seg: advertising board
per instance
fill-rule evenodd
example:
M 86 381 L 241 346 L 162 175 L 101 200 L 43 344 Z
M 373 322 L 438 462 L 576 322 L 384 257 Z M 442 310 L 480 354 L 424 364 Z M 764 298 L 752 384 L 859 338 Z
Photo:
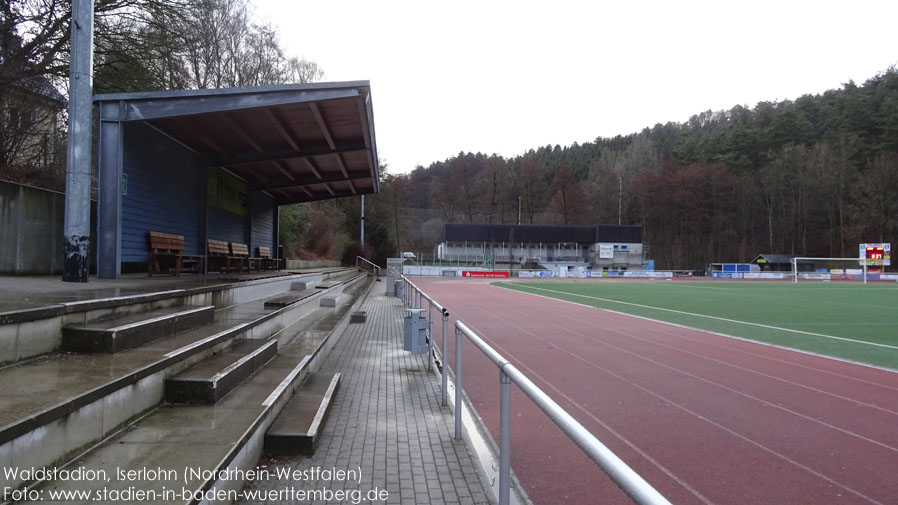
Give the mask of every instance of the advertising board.
M 462 277 L 469 278 L 509 278 L 509 272 L 505 271 L 462 271 Z

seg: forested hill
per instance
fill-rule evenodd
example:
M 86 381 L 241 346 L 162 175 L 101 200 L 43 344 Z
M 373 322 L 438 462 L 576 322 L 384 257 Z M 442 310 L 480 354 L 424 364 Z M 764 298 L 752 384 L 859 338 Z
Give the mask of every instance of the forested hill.
M 406 178 L 406 201 L 410 207 L 439 209 L 447 220 L 465 222 L 516 222 L 520 197 L 522 223 L 540 224 L 550 218 L 556 223 L 581 224 L 623 223 L 645 226 L 645 237 L 658 268 L 702 268 L 714 261 L 748 261 L 761 252 L 834 257 L 856 256 L 858 242 L 898 242 L 898 72 L 893 67 L 859 86 L 852 82 L 819 95 L 805 95 L 793 101 L 761 102 L 752 108 L 735 105 L 731 110 L 696 114 L 684 123 L 659 124 L 638 133 L 563 147 L 545 146 L 511 159 L 470 152 L 414 170 Z

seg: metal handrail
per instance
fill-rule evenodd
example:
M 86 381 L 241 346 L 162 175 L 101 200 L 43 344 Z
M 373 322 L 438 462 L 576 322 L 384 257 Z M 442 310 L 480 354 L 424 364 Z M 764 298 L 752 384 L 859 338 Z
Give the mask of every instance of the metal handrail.
M 432 304 L 436 309 L 442 313 L 448 314 L 448 310 L 424 292 L 419 288 L 409 279 L 403 275 L 402 278 L 406 283 L 408 285 L 414 289 L 425 300 Z
M 372 273 L 376 273 L 376 271 L 381 269 L 381 267 L 380 267 L 374 263 L 360 256 L 356 256 L 356 263 L 357 269 L 359 266 L 359 262 L 360 260 L 371 265 L 373 268 Z
M 520 389 L 582 450 L 638 505 L 672 505 L 669 501 L 640 476 L 512 364 L 461 321 L 456 321 L 455 418 L 455 439 L 462 439 L 462 349 L 463 335 L 473 342 L 500 370 L 501 391 L 500 395 L 499 492 L 499 505 L 508 505 L 510 498 L 510 415 L 511 382 L 517 384 Z M 430 310 L 428 321 L 433 322 L 433 309 L 437 308 L 441 312 L 443 325 L 442 334 L 442 405 L 447 405 L 448 387 L 448 347 L 447 330 L 449 311 L 424 292 L 409 279 L 402 274 L 404 306 L 411 308 L 423 308 L 424 301 L 428 302 Z M 433 352 L 429 352 L 429 364 L 432 369 Z M 432 331 L 430 341 L 433 346 Z
M 429 304 L 428 321 L 430 324 L 428 330 L 428 336 L 431 348 L 433 347 L 433 309 L 435 308 L 442 314 L 442 338 L 441 355 L 443 358 L 441 378 L 441 405 L 445 406 L 448 405 L 448 362 L 445 360 L 448 352 L 448 327 L 449 311 L 419 288 L 406 277 L 402 274 L 401 279 L 404 284 L 403 294 L 404 302 L 407 307 L 421 308 L 425 299 Z M 428 370 L 432 369 L 433 365 L 433 352 L 428 351 Z M 416 295 L 411 295 L 413 289 Z
M 510 479 L 510 383 L 515 383 L 534 403 L 629 496 L 638 505 L 671 505 L 669 501 L 593 435 L 520 371 L 461 321 L 456 321 L 456 438 L 460 438 L 461 405 L 460 401 L 461 383 L 461 333 L 473 342 L 500 370 L 501 391 L 500 396 L 500 468 L 499 499 L 500 505 L 506 505 L 509 501 Z

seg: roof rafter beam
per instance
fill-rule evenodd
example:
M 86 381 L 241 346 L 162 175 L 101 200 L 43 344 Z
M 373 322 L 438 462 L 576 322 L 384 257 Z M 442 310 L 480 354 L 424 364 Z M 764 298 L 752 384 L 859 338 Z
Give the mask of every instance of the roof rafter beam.
M 303 158 L 303 160 L 307 166 L 316 178 L 320 180 L 322 176 L 319 169 L 314 161 L 310 158 Z
M 221 113 L 217 115 L 227 126 L 256 151 L 261 154 L 265 154 L 266 151 L 257 140 L 253 138 L 231 118 L 225 113 Z
M 368 124 L 367 109 L 365 99 L 361 97 L 356 99 L 358 108 L 359 116 L 360 123 L 365 146 L 366 148 L 370 148 L 370 130 Z
M 316 103 L 310 101 L 309 106 L 328 144 L 332 150 L 336 150 L 335 144 L 330 132 L 327 124 L 321 112 Z
M 354 184 L 352 180 L 350 179 L 346 182 L 348 182 L 350 190 L 351 190 L 353 195 L 357 195 L 358 194 Z
M 369 94 L 364 97 L 359 96 L 356 100 L 358 108 L 360 124 L 362 131 L 362 135 L 367 152 L 367 160 L 372 177 L 374 177 L 376 169 L 373 153 L 371 147 L 370 128 L 367 111 L 368 111 L 367 102 L 370 98 Z
M 348 175 L 346 167 L 342 158 L 341 154 L 337 153 L 339 154 L 334 155 L 337 162 L 338 167 L 340 168 L 341 172 L 344 176 L 348 178 Z
M 292 181 L 295 181 L 295 176 L 290 172 L 289 167 L 285 162 L 281 160 L 277 160 L 279 161 L 274 162 L 275 165 L 281 173 L 283 173 L 286 177 Z
M 268 190 L 320 184 L 326 184 L 365 179 L 371 176 L 366 172 L 354 172 L 345 177 L 340 174 L 333 174 L 318 178 L 311 176 L 307 176 L 295 177 L 291 179 L 285 177 L 276 179 L 266 179 L 264 183 L 258 183 L 249 185 L 249 190 Z
M 311 201 L 344 197 L 353 196 L 349 191 L 335 191 L 333 197 L 329 194 L 319 195 L 317 196 L 306 190 L 307 198 L 301 197 L 296 197 L 276 200 L 276 205 L 285 205 L 295 203 L 301 203 Z
M 278 115 L 276 111 L 270 108 L 264 108 L 266 115 L 275 126 L 283 138 L 295 152 L 302 152 L 299 141 L 293 135 L 285 121 Z
M 198 134 L 196 138 L 203 144 L 210 148 L 221 156 L 226 157 L 230 156 L 231 153 L 226 149 L 213 140 L 209 139 L 207 135 Z M 194 118 L 189 118 L 186 123 L 196 131 L 199 132 L 203 132 L 204 130 L 199 121 Z
M 211 164 L 222 166 L 230 166 L 257 163 L 308 158 L 319 156 L 335 154 L 344 154 L 364 152 L 365 148 L 359 145 L 348 145 L 334 151 L 327 149 L 323 149 L 307 150 L 301 153 L 290 150 L 281 150 L 271 151 L 267 153 L 249 153 L 237 154 L 233 156 L 223 156 L 220 158 L 210 159 Z

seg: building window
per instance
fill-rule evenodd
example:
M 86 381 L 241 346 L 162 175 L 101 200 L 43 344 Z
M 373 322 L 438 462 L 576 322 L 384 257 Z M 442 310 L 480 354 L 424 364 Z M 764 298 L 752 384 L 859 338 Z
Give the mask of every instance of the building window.
M 628 246 L 626 245 L 622 245 L 620 250 L 626 252 L 628 250 Z
M 34 109 L 27 109 L 20 107 L 12 107 L 8 109 L 8 123 L 14 131 L 21 132 L 33 132 L 36 122 L 36 117 Z

